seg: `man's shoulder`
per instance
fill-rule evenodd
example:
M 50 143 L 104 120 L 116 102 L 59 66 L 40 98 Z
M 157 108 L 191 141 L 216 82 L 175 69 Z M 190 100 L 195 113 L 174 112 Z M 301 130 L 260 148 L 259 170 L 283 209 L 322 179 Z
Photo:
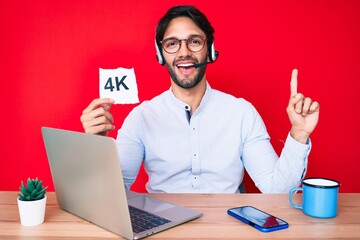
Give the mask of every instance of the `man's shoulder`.
M 166 102 L 166 98 L 167 99 L 169 94 L 169 90 L 167 90 L 163 92 L 149 100 L 145 100 L 141 102 L 138 106 L 137 106 L 132 110 L 139 111 L 143 111 L 144 109 L 153 108 L 158 108 L 162 103 Z
M 237 97 L 228 93 L 226 93 L 222 91 L 216 89 L 212 89 L 212 94 L 211 92 L 212 98 L 216 101 L 220 101 L 223 103 L 233 104 L 238 105 L 248 106 L 252 106 L 252 104 L 248 101 L 245 99 L 241 97 Z

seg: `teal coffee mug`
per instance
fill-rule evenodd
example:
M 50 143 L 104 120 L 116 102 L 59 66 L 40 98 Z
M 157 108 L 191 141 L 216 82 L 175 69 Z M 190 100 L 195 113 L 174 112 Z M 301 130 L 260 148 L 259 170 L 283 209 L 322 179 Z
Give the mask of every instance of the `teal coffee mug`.
M 340 187 L 340 183 L 334 180 L 323 178 L 305 178 L 302 182 L 302 187 L 293 188 L 290 192 L 289 199 L 291 206 L 298 209 L 302 209 L 303 213 L 312 217 L 319 218 L 331 218 L 337 216 L 338 202 L 338 188 Z M 293 203 L 293 194 L 298 191 L 302 191 L 302 205 L 297 205 Z

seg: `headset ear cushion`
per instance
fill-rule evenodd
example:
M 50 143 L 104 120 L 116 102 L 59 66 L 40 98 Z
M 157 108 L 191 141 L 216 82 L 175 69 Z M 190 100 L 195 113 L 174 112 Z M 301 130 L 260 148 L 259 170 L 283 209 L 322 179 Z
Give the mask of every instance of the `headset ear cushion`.
M 218 54 L 219 53 L 215 50 L 214 45 L 214 41 L 209 48 L 209 58 L 210 62 L 212 62 L 216 61 Z
M 165 63 L 163 56 L 158 44 L 157 43 L 155 39 L 156 56 L 157 60 L 159 64 L 164 65 Z

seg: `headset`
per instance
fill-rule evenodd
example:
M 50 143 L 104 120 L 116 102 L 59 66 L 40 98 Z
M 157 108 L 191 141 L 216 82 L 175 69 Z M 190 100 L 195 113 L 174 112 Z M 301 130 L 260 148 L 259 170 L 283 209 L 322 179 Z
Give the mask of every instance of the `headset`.
M 215 50 L 214 43 L 213 41 L 212 43 L 208 48 L 208 55 L 210 62 L 208 63 L 212 63 L 215 62 L 219 54 L 219 52 Z M 155 40 L 156 56 L 156 57 L 159 64 L 164 65 L 165 65 L 165 61 L 162 52 L 161 45 L 156 42 L 156 38 Z

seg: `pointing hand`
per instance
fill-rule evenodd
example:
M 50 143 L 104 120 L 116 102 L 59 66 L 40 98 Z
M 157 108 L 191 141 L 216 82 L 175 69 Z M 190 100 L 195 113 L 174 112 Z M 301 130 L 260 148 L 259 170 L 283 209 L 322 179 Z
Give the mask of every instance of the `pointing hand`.
M 288 116 L 292 126 L 290 133 L 293 138 L 298 141 L 302 143 L 306 143 L 310 135 L 314 130 L 318 122 L 319 118 L 319 111 L 320 105 L 315 100 L 314 103 L 310 97 L 306 97 L 302 94 L 297 92 L 298 80 L 298 69 L 293 69 L 290 84 L 290 98 L 289 103 L 287 109 Z

